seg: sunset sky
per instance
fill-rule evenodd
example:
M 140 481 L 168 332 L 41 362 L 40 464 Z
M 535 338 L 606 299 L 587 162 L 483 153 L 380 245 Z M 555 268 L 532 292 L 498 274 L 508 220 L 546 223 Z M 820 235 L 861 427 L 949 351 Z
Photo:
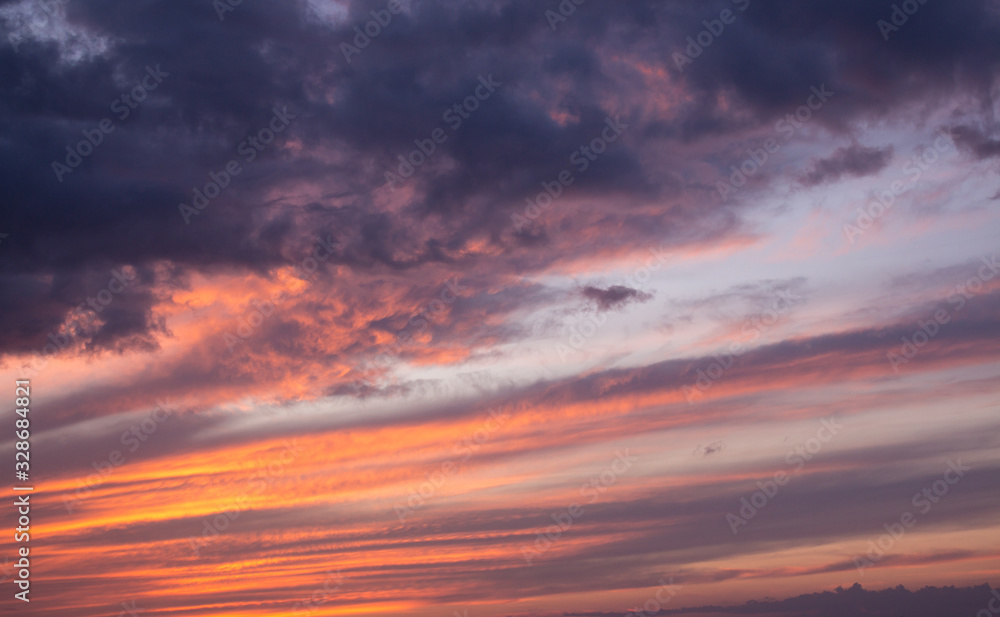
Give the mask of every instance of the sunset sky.
M 1000 568 L 1000 4 L 991 0 L 397 0 L 0 0 L 0 369 L 5 385 L 3 461 L 14 463 L 14 380 L 31 381 L 31 603 L 15 600 L 16 508 L 5 506 L 0 614 L 71 617 L 344 616 L 495 617 L 737 615 L 900 617 L 988 617 Z

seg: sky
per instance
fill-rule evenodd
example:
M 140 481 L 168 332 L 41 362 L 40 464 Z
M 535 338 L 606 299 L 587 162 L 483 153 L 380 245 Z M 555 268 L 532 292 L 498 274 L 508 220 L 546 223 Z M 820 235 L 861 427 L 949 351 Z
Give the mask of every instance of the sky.
M 4 508 L 1 614 L 85 617 L 324 616 L 511 617 L 686 615 L 984 617 L 1000 613 L 1000 388 L 1000 3 L 987 0 L 464 0 L 284 0 L 0 0 L 0 374 L 7 389 L 3 422 L 17 424 L 15 381 L 30 381 L 30 478 L 11 483 L 30 487 L 30 540 L 16 540 L 17 505 Z M 9 432 L 0 443 L 7 466 L 20 446 Z M 16 566 L 17 550 L 30 546 L 30 567 Z

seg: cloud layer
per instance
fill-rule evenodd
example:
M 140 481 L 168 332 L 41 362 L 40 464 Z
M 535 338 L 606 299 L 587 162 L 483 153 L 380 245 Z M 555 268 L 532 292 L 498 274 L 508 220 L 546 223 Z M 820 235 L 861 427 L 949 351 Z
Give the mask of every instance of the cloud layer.
M 122 601 L 161 615 L 317 614 L 612 615 L 643 605 L 669 576 L 682 586 L 668 608 L 700 614 L 824 615 L 850 610 L 972 615 L 1000 570 L 995 481 L 1000 466 L 996 390 L 1000 304 L 996 167 L 1000 12 L 987 0 L 930 1 L 899 17 L 894 1 L 535 2 L 526 0 L 360 2 L 325 0 L 235 4 L 194 0 L 28 2 L 0 1 L 0 285 L 0 371 L 12 380 L 31 377 L 38 541 L 34 615 L 119 615 Z M 916 522 L 886 548 L 883 535 L 908 512 Z M 954 484 L 945 479 L 950 464 L 970 467 Z

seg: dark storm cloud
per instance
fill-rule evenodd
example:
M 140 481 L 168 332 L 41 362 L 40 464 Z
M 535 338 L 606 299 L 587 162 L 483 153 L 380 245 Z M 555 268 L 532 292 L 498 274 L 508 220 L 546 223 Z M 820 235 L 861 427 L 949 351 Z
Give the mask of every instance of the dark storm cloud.
M 838 148 L 830 157 L 814 161 L 811 168 L 800 180 L 806 186 L 814 186 L 825 183 L 837 181 L 842 177 L 860 177 L 877 173 L 887 166 L 891 158 L 893 150 L 891 146 L 882 148 L 866 147 L 859 144 Z
M 331 261 L 364 271 L 384 266 L 405 270 L 451 260 L 470 238 L 485 236 L 502 250 L 501 270 L 530 271 L 567 255 L 546 226 L 513 233 L 509 216 L 565 167 L 572 153 L 598 136 L 607 117 L 619 116 L 632 127 L 560 199 L 616 197 L 622 205 L 666 198 L 680 202 L 657 217 L 610 208 L 567 224 L 627 223 L 601 240 L 613 246 L 642 237 L 699 237 L 728 217 L 727 232 L 740 228 L 732 211 L 689 208 L 685 194 L 700 195 L 705 187 L 685 176 L 684 144 L 723 135 L 738 144 L 744 130 L 772 122 L 805 101 L 811 86 L 825 84 L 837 93 L 819 122 L 842 130 L 917 100 L 931 106 L 958 91 L 982 95 L 995 80 L 1000 47 L 996 13 L 985 0 L 927 4 L 886 42 L 875 24 L 891 12 L 892 2 L 753 2 L 678 78 L 687 95 L 668 116 L 642 110 L 649 91 L 638 72 L 609 67 L 613 56 L 661 67 L 729 3 L 587 2 L 553 33 L 545 19 L 543 6 L 524 0 L 466 3 L 459 7 L 417 0 L 348 64 L 339 49 L 369 17 L 370 3 L 351 2 L 346 20 L 335 24 L 307 18 L 306 3 L 241 4 L 221 22 L 210 3 L 199 0 L 154 1 L 128 4 L 90 0 L 66 4 L 67 18 L 75 28 L 110 42 L 107 51 L 75 60 L 63 59 L 57 43 L 35 40 L 0 47 L 0 164 L 6 239 L 0 277 L 22 296 L 0 306 L 6 329 L 0 347 L 6 353 L 36 350 L 91 290 L 86 282 L 107 268 L 168 262 L 181 271 L 239 268 L 262 272 L 287 263 L 316 235 L 334 234 L 344 244 Z M 274 107 L 286 105 L 297 118 L 212 204 L 186 226 L 176 210 L 232 158 L 239 143 L 266 125 Z M 113 117 L 109 105 L 158 64 L 169 76 L 61 184 L 51 165 L 104 117 Z M 413 191 L 399 207 L 388 208 L 373 195 L 385 184 L 385 174 L 439 126 L 450 132 L 448 139 L 408 182 Z M 149 295 L 112 310 L 117 325 L 87 342 L 94 347 L 113 347 L 133 335 L 155 338 L 157 325 L 148 318 L 155 299 Z M 473 94 L 482 75 L 503 84 L 454 131 L 443 121 L 443 112 Z M 678 147 L 676 169 L 663 174 L 642 150 L 658 139 Z M 824 178 L 878 167 L 845 155 L 816 169 Z M 291 203 L 296 186 L 320 182 L 321 201 Z M 993 141 L 969 141 L 980 156 L 993 155 Z M 51 279 L 72 281 L 57 290 Z
M 593 286 L 587 286 L 582 291 L 582 295 L 595 303 L 600 312 L 623 308 L 630 302 L 645 302 L 652 298 L 651 294 L 621 285 L 614 285 L 604 289 Z
M 2 337 L 9 351 L 28 351 L 47 355 L 69 351 L 89 354 L 105 348 L 121 352 L 131 349 L 154 349 L 159 345 L 153 335 L 166 333 L 165 325 L 151 313 L 157 299 L 151 288 L 156 276 L 147 268 L 117 268 L 106 262 L 103 269 L 96 265 L 92 268 L 58 271 L 49 277 L 29 273 L 0 275 L 8 292 L 0 300 L 0 314 L 21 315 L 20 328 L 6 331 Z M 68 316 L 66 327 L 60 327 Z

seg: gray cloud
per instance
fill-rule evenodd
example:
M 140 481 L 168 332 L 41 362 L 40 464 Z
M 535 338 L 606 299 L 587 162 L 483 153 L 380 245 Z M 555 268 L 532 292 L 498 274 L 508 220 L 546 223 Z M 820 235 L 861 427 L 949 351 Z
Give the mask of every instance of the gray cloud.
M 884 148 L 866 147 L 858 144 L 839 148 L 829 157 L 814 161 L 810 169 L 801 179 L 802 185 L 813 186 L 836 181 L 843 177 L 860 177 L 877 173 L 886 167 L 890 161 L 893 149 L 890 145 Z
M 652 295 L 623 285 L 614 285 L 604 289 L 593 286 L 587 286 L 582 291 L 582 295 L 595 303 L 599 311 L 604 312 L 622 308 L 631 302 L 645 302 L 652 299 Z

